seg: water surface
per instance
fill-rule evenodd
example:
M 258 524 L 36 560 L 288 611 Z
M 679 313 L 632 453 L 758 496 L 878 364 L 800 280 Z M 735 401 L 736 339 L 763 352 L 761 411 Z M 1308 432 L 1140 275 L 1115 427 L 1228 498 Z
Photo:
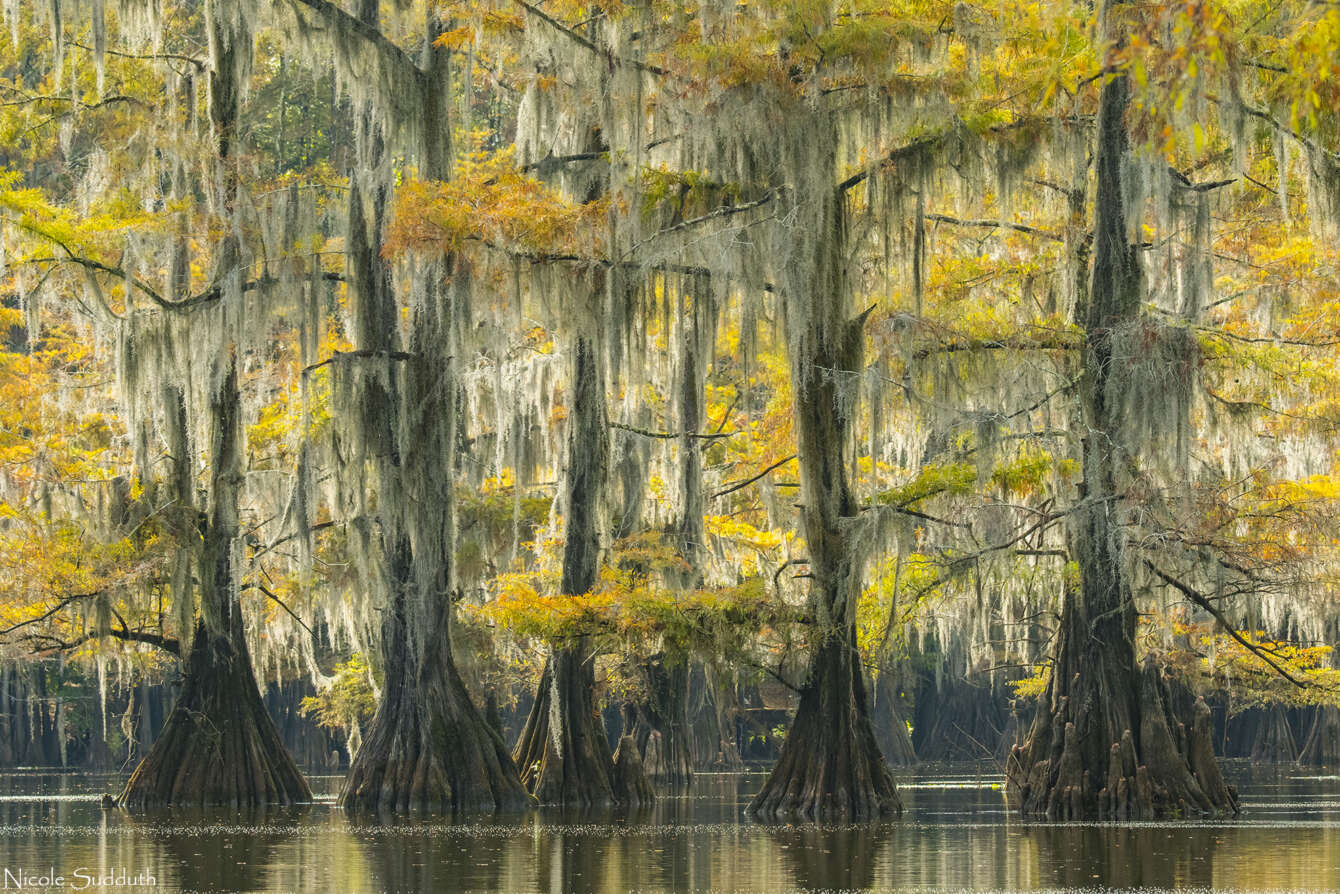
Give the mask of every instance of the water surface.
M 261 813 L 221 811 L 139 815 L 101 809 L 96 797 L 117 787 L 117 778 L 35 771 L 13 773 L 0 780 L 0 866 L 12 891 L 14 873 L 64 875 L 64 890 L 100 890 L 87 879 L 111 876 L 113 883 L 153 878 L 156 886 L 113 890 L 385 892 L 771 892 L 837 890 L 1040 890 L 1075 888 L 1270 890 L 1340 890 L 1340 777 L 1321 771 L 1229 765 L 1228 774 L 1241 790 L 1246 813 L 1237 820 L 1107 824 L 1024 823 L 1006 810 L 1001 778 L 993 768 L 930 766 L 899 776 L 906 812 L 898 822 L 841 826 L 767 826 L 747 821 L 743 810 L 764 779 L 761 774 L 703 775 L 687 794 L 664 796 L 652 810 L 631 814 L 546 811 L 481 820 L 410 819 L 352 820 L 332 803 L 341 777 L 309 777 L 319 801 L 301 808 Z

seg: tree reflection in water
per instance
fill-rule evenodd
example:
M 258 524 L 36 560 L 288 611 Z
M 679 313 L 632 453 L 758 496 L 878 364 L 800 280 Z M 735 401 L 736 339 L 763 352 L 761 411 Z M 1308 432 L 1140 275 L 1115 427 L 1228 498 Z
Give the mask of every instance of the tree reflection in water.
M 794 877 L 794 887 L 805 889 L 833 889 L 846 890 L 870 888 L 876 884 L 876 858 L 893 834 L 894 826 L 886 823 L 835 826 L 797 825 L 768 828 L 768 836 L 776 846 L 784 864 Z
M 275 886 L 271 876 L 273 865 L 284 862 L 277 858 L 277 850 L 294 839 L 299 829 L 310 821 L 310 806 L 228 811 L 225 817 L 221 809 L 158 809 L 146 811 L 116 811 L 117 818 L 133 827 L 140 837 L 155 843 L 156 884 L 196 891 L 227 890 L 263 890 Z

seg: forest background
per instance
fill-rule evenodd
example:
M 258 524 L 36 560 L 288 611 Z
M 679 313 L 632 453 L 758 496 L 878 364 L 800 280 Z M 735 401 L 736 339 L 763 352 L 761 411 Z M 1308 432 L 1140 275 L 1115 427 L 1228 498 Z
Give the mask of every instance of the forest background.
M 644 802 L 703 768 L 773 767 L 754 813 L 869 817 L 900 806 L 888 763 L 947 756 L 1000 759 L 1022 811 L 1061 817 L 1236 811 L 1214 756 L 1340 761 L 1336 511 L 1340 10 L 1329 2 L 688 2 L 53 1 L 5 4 L 0 54 L 0 579 L 0 762 L 135 766 L 122 805 L 275 803 L 311 797 L 297 765 L 350 764 L 341 802 L 354 810 Z

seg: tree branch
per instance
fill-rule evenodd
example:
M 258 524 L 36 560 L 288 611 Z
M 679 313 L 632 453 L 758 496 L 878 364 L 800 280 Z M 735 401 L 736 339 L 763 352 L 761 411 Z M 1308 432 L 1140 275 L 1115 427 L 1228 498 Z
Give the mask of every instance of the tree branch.
M 243 584 L 242 590 L 251 589 L 258 590 L 271 600 L 277 604 L 311 635 L 315 636 L 314 631 L 285 603 L 272 591 L 262 584 L 258 583 Z
M 715 499 L 724 496 L 742 489 L 752 484 L 761 479 L 771 472 L 796 458 L 796 454 L 792 454 L 772 464 L 756 475 L 748 479 L 744 480 L 712 494 L 711 499 Z
M 601 57 L 612 65 L 631 66 L 639 70 L 660 76 L 664 76 L 669 73 L 664 69 L 638 60 L 628 59 L 616 56 L 607 49 L 602 48 L 586 37 L 548 14 L 538 7 L 524 0 L 514 0 L 515 3 L 528 13 L 534 16 L 567 37 L 580 46 Z
M 1219 626 L 1241 645 L 1268 665 L 1278 674 L 1298 688 L 1303 689 L 1308 687 L 1307 683 L 1296 678 L 1271 658 L 1266 650 L 1246 639 L 1216 606 L 1204 595 L 1190 586 L 1166 573 L 1147 558 L 1143 560 L 1147 568 L 1159 578 L 1205 610 L 1213 617 Z
M 611 422 L 610 427 L 649 438 L 669 440 L 675 440 L 685 437 L 696 439 L 711 440 L 731 437 L 739 433 L 735 431 L 729 432 L 704 433 L 688 432 L 679 433 L 669 432 L 661 432 L 640 428 L 623 423 Z
M 985 219 L 960 219 L 937 213 L 928 213 L 924 215 L 925 220 L 959 226 L 993 229 L 1002 227 L 1029 235 L 1033 235 L 1059 242 L 1063 242 L 1065 237 L 1054 232 L 1024 224 Z
M 355 350 L 351 351 L 334 351 L 332 356 L 305 367 L 301 372 L 305 375 L 327 365 L 346 359 L 382 358 L 397 361 L 407 361 L 415 359 L 418 355 L 406 352 L 398 351 L 363 350 Z

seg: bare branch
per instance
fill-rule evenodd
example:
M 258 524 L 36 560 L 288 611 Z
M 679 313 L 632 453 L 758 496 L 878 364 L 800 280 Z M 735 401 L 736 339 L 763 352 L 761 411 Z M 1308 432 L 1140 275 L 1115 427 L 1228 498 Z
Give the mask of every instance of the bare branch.
M 1158 567 L 1148 559 L 1143 562 L 1149 570 L 1166 583 L 1208 612 L 1222 629 L 1241 645 L 1268 665 L 1278 674 L 1300 689 L 1309 687 L 1306 682 L 1298 679 L 1273 660 L 1265 649 L 1247 640 L 1216 606 L 1206 596 L 1185 583 L 1171 576 Z

